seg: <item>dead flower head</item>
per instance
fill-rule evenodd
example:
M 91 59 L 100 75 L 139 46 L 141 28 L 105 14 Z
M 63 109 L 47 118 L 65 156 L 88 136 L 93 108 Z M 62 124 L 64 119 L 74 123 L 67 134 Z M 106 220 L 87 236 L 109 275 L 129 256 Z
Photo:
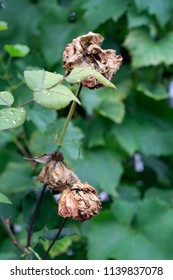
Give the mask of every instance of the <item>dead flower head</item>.
M 50 190 L 52 194 L 57 194 L 72 186 L 78 179 L 78 177 L 70 170 L 66 167 L 63 158 L 62 154 L 58 152 L 56 152 L 50 156 L 48 161 L 46 162 L 39 175 L 38 178 L 39 181 L 49 186 Z
M 67 45 L 63 53 L 63 66 L 66 70 L 66 75 L 68 75 L 74 67 L 91 67 L 99 72 L 109 80 L 111 80 L 113 75 L 117 72 L 122 63 L 122 55 L 116 55 L 116 51 L 111 49 L 104 50 L 98 45 L 105 39 L 99 34 L 90 32 L 87 34 L 73 39 L 72 43 L 68 44 Z M 86 80 L 81 83 L 87 87 L 92 89 L 101 87 L 103 85 L 98 82 L 94 76 L 90 75 Z
M 71 189 L 67 189 L 63 191 L 59 200 L 59 207 L 58 214 L 66 218 L 67 217 L 71 217 L 74 219 L 81 221 L 89 220 L 90 219 L 100 211 L 101 207 L 101 203 L 99 198 L 95 189 L 88 184 L 87 182 L 83 184 L 79 181 L 73 185 Z
M 61 195 L 58 204 L 58 213 L 65 218 L 67 217 L 71 217 L 77 220 L 83 221 L 86 220 L 91 219 L 94 215 L 98 213 L 101 208 L 101 203 L 96 191 L 96 190 L 87 183 L 82 183 L 79 179 L 76 174 L 66 167 L 62 155 L 59 151 L 55 153 L 48 156 L 43 155 L 46 160 L 45 164 L 40 173 L 38 177 L 38 180 L 49 186 L 51 193 L 54 194 L 61 193 Z M 34 161 L 42 161 L 42 157 L 36 157 Z

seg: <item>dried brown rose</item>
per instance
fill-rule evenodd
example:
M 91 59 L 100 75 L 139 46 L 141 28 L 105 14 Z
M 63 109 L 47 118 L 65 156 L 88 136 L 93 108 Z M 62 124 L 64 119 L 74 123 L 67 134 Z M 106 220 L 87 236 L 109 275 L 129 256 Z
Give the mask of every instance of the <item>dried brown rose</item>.
M 69 169 L 65 165 L 62 154 L 59 152 L 55 152 L 57 153 L 47 155 L 43 155 L 43 157 L 38 157 L 34 158 L 35 160 L 41 162 L 45 161 L 45 164 L 40 173 L 38 177 L 38 180 L 49 186 L 50 190 L 53 195 L 58 193 L 62 193 L 61 194 L 58 204 L 58 212 L 60 216 L 67 217 L 71 217 L 77 220 L 83 221 L 90 219 L 100 211 L 101 207 L 101 203 L 97 193 L 95 189 L 86 182 L 83 184 L 79 179 L 76 174 L 75 174 Z
M 84 184 L 79 181 L 77 183 L 73 184 L 72 188 L 64 190 L 62 193 L 58 203 L 58 213 L 59 215 L 65 217 L 63 218 L 71 217 L 76 220 L 83 221 L 88 220 L 90 219 L 100 211 L 101 207 L 101 203 L 97 193 L 95 189 L 92 187 L 86 182 Z
M 100 34 L 90 32 L 87 34 L 73 39 L 72 43 L 68 44 L 67 45 L 63 53 L 63 66 L 66 70 L 66 76 L 70 73 L 73 68 L 78 67 L 91 67 L 99 72 L 109 80 L 111 80 L 113 75 L 117 72 L 122 63 L 122 55 L 116 55 L 116 51 L 111 49 L 106 50 L 102 49 L 99 45 L 104 39 Z M 87 87 L 92 89 L 102 87 L 102 83 L 101 85 L 92 74 L 86 80 L 81 83 Z
M 51 155 L 49 161 L 46 162 L 39 175 L 38 178 L 39 181 L 49 186 L 50 190 L 52 194 L 57 194 L 70 187 L 76 182 L 78 181 L 78 177 L 70 170 L 66 167 L 63 158 L 62 154 L 58 152 L 55 152 L 57 153 Z

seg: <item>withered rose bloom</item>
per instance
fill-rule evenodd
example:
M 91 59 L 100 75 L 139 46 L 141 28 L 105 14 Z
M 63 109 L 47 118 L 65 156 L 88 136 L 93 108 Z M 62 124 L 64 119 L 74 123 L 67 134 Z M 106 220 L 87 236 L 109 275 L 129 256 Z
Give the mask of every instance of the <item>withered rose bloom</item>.
M 77 183 L 73 184 L 72 188 L 64 190 L 62 193 L 58 203 L 58 214 L 66 218 L 71 217 L 76 220 L 83 221 L 88 220 L 90 219 L 100 211 L 101 207 L 101 203 L 97 193 L 95 189 L 88 184 L 87 182 L 83 184 L 79 180 Z
M 50 190 L 52 194 L 57 194 L 70 187 L 76 182 L 77 182 L 78 178 L 73 172 L 66 167 L 61 153 L 57 152 L 56 153 L 51 155 L 39 174 L 38 179 L 41 182 L 49 186 Z
M 73 68 L 78 67 L 91 67 L 99 72 L 109 80 L 111 80 L 113 75 L 115 74 L 120 67 L 122 63 L 122 55 L 116 55 L 116 51 L 111 49 L 104 50 L 98 45 L 105 39 L 99 34 L 90 32 L 87 34 L 73 39 L 72 43 L 68 44 L 67 45 L 63 53 L 63 66 L 66 70 L 66 76 L 70 73 Z M 83 85 L 91 89 L 102 87 L 102 83 L 101 85 L 92 74 L 86 80 L 82 82 Z
M 48 155 L 44 155 L 41 157 L 37 157 L 33 159 L 37 162 L 41 162 L 45 161 L 45 164 L 40 173 L 38 177 L 38 180 L 49 186 L 50 190 L 53 195 L 58 193 L 62 193 L 61 194 L 58 204 L 58 213 L 65 218 L 67 217 L 71 217 L 77 220 L 83 221 L 91 218 L 98 213 L 101 208 L 101 203 L 99 198 L 95 189 L 87 183 L 87 182 L 83 184 L 79 179 L 76 174 L 66 167 L 63 158 L 62 154 L 60 152 L 56 152 L 56 153 Z

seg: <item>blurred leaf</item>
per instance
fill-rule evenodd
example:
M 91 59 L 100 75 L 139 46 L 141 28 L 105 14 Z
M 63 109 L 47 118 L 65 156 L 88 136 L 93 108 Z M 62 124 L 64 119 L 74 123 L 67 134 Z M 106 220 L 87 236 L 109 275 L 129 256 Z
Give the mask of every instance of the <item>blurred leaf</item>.
M 89 123 L 86 135 L 87 139 L 87 144 L 89 148 L 91 148 L 99 146 L 104 146 L 105 144 L 105 139 L 104 135 L 106 131 L 106 123 L 105 119 L 101 117 L 98 117 L 94 119 Z
M 63 80 L 63 76 L 60 74 L 58 74 L 50 72 L 43 70 L 26 70 L 24 73 L 24 77 L 27 85 L 30 89 L 34 91 L 45 90 L 51 88 L 52 88 Z
M 111 99 L 104 100 L 97 109 L 97 112 L 101 115 L 105 117 L 110 119 L 111 120 L 116 123 L 121 123 L 124 117 L 125 113 L 125 111 L 124 104 L 121 102 L 111 98 Z
M 136 5 L 139 10 L 142 11 L 147 9 L 150 15 L 155 15 L 158 21 L 163 28 L 170 19 L 171 19 L 172 15 L 172 7 L 171 0 L 161 1 L 163 0 L 151 0 L 153 1 L 148 0 L 144 1 L 140 0 L 135 0 Z
M 66 236 L 69 236 L 79 234 L 79 232 L 75 230 L 68 228 L 63 228 L 58 238 L 58 240 Z M 55 237 L 58 231 L 58 229 L 52 229 L 54 230 L 50 230 L 43 234 L 43 238 L 45 238 L 49 240 L 54 240 Z
M 129 9 L 128 12 L 127 16 L 128 20 L 128 25 L 129 29 L 130 29 L 142 26 L 148 26 L 150 22 L 150 18 L 149 17 L 145 12 L 141 13 L 140 13 L 133 7 Z
M 173 42 L 173 32 L 169 32 L 164 36 L 157 40 L 155 40 L 151 38 L 148 30 L 140 28 L 135 30 L 130 31 L 126 38 L 124 42 L 124 46 L 128 49 L 131 55 L 132 59 L 132 67 L 136 68 L 153 65 L 154 66 L 164 63 L 166 65 L 171 65 L 173 62 L 173 50 L 171 46 L 172 46 Z
M 129 202 L 138 202 L 140 198 L 140 192 L 137 188 L 136 186 L 130 185 L 123 185 L 125 184 L 118 186 L 118 193 L 119 193 L 121 198 Z
M 70 83 L 78 83 L 87 79 L 88 77 L 88 76 L 92 75 L 96 78 L 98 82 L 105 86 L 105 87 L 116 88 L 114 84 L 113 84 L 100 73 L 94 69 L 93 69 L 89 67 L 75 67 L 66 78 L 66 82 L 67 81 Z
M 43 107 L 38 105 L 35 102 L 33 106 L 33 107 L 28 109 L 27 114 L 27 119 L 32 121 L 36 126 L 38 129 L 42 131 L 46 131 L 48 128 L 48 126 L 56 120 L 57 115 L 55 111 L 48 110 Z
M 172 203 L 173 201 L 173 190 L 157 189 L 159 188 L 153 187 L 149 189 L 145 192 L 145 198 L 148 199 L 156 199 L 161 201 L 170 202 Z
M 31 186 L 32 181 L 31 180 L 31 174 L 32 170 L 31 169 L 31 165 L 28 163 L 23 162 L 21 163 L 13 162 L 9 162 L 4 171 L 1 173 L 0 178 L 0 189 L 3 193 L 8 194 L 20 192 L 25 190 L 30 186 Z
M 87 23 L 88 28 L 94 30 L 101 24 L 110 19 L 112 19 L 115 21 L 117 21 L 126 11 L 128 7 L 130 0 L 124 0 L 123 2 L 119 1 L 109 0 L 106 1 L 102 0 L 97 0 L 91 1 L 93 0 L 88 0 L 83 6 L 83 7 L 86 11 L 84 16 Z
M 5 194 L 0 193 L 0 203 L 4 203 L 11 204 L 13 203 L 9 200 L 9 198 L 4 195 Z
M 16 260 L 18 258 L 18 254 L 17 254 L 13 252 L 2 252 L 4 253 L 0 253 L 0 260 Z
M 10 106 L 12 105 L 14 101 L 14 97 L 13 96 L 10 92 L 6 91 L 1 91 L 0 94 L 0 105 Z
M 28 54 L 30 50 L 28 46 L 24 45 L 17 44 L 15 45 L 5 45 L 4 48 L 7 53 L 12 57 L 24 57 Z
M 63 85 L 59 85 L 52 88 L 53 89 L 46 90 L 34 91 L 34 94 L 33 92 L 35 102 L 49 109 L 58 110 L 59 110 L 68 106 L 71 101 L 76 101 L 79 105 L 80 103 L 80 102 L 75 96 L 69 88 Z
M 57 145 L 53 140 L 53 135 L 51 134 L 47 131 L 41 131 L 36 130 L 34 133 L 33 132 L 29 141 L 28 146 L 30 150 L 34 156 L 38 156 L 43 154 L 45 153 L 49 153 L 53 152 L 57 149 Z
M 25 121 L 26 113 L 23 107 L 19 108 L 12 108 L 4 109 L 0 110 L 0 130 L 4 130 L 14 128 L 21 126 L 24 122 Z
M 102 189 L 106 191 L 110 194 L 115 195 L 115 190 L 118 184 L 121 177 L 123 171 L 122 167 L 120 163 L 112 152 L 105 149 L 97 149 L 99 150 L 87 151 L 84 155 L 84 159 L 73 162 L 75 168 L 75 172 L 79 177 L 82 182 L 86 181 L 91 185 L 97 188 Z
M 150 156 L 146 158 L 145 157 L 144 162 L 145 166 L 150 168 L 153 169 L 157 176 L 157 179 L 159 183 L 165 185 L 169 186 L 171 184 L 172 180 L 172 174 L 171 170 L 170 170 L 168 165 L 161 159 L 154 157 Z
M 142 259 L 146 260 L 159 259 L 172 259 L 173 255 L 173 249 L 172 236 L 173 224 L 172 219 L 173 211 L 172 206 L 153 200 L 147 200 L 140 203 L 138 208 L 135 211 L 131 204 L 120 201 L 115 202 L 112 208 L 112 211 L 104 211 L 93 219 L 92 219 L 87 228 L 87 232 L 85 232 L 85 225 L 83 225 L 85 234 L 88 238 L 89 244 L 89 250 L 88 255 L 89 259 L 127 259 L 132 260 L 136 259 L 138 260 Z M 135 217 L 136 223 L 132 222 Z M 133 215 L 134 211 L 136 212 L 134 217 Z
M 0 31 L 7 30 L 8 28 L 8 23 L 4 21 L 0 21 Z
M 156 84 L 143 83 L 139 83 L 138 87 L 137 85 L 137 90 L 141 91 L 147 96 L 157 101 L 165 99 L 168 99 L 168 92 L 164 85 L 156 83 Z
M 88 115 L 92 115 L 94 111 L 100 104 L 102 100 L 100 94 L 99 95 L 99 90 L 92 90 L 92 91 L 87 88 L 83 88 L 80 96 L 83 109 L 84 107 Z
M 145 154 L 146 156 L 153 155 L 157 156 L 173 154 L 173 132 L 169 129 L 163 129 L 163 127 L 156 122 L 152 122 L 138 116 L 134 117 L 136 118 L 127 117 L 121 126 L 117 126 L 112 129 L 112 133 L 116 136 L 116 138 L 125 151 L 130 155 L 133 155 L 134 152 L 139 151 Z

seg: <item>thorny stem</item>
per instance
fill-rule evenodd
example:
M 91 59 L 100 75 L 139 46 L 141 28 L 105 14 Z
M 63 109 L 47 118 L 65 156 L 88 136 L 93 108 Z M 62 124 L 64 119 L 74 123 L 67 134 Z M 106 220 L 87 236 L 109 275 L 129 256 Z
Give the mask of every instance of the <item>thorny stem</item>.
M 66 222 L 68 218 L 64 218 L 62 223 L 56 235 L 51 243 L 43 257 L 40 259 L 45 260 L 51 249 L 58 238 Z
M 76 107 L 76 101 L 73 101 L 70 109 L 65 122 L 62 132 L 59 139 L 58 146 L 59 147 L 61 146 L 66 132 L 68 126 L 74 112 Z M 75 95 L 77 97 L 78 97 L 82 89 L 82 84 L 80 84 L 78 89 Z
M 37 213 L 42 200 L 44 194 L 46 189 L 46 184 L 44 184 L 39 198 L 38 199 L 37 204 L 36 202 L 36 206 L 33 213 L 29 227 L 28 231 L 27 242 L 27 247 L 30 247 L 31 243 L 32 232 L 34 223 L 36 218 Z
M 23 253 L 26 254 L 30 254 L 29 250 L 21 245 L 16 238 L 12 232 L 9 226 L 6 222 L 1 214 L 0 215 L 0 223 L 1 223 L 4 230 L 7 234 L 11 240 L 12 242 L 17 248 L 19 250 Z

